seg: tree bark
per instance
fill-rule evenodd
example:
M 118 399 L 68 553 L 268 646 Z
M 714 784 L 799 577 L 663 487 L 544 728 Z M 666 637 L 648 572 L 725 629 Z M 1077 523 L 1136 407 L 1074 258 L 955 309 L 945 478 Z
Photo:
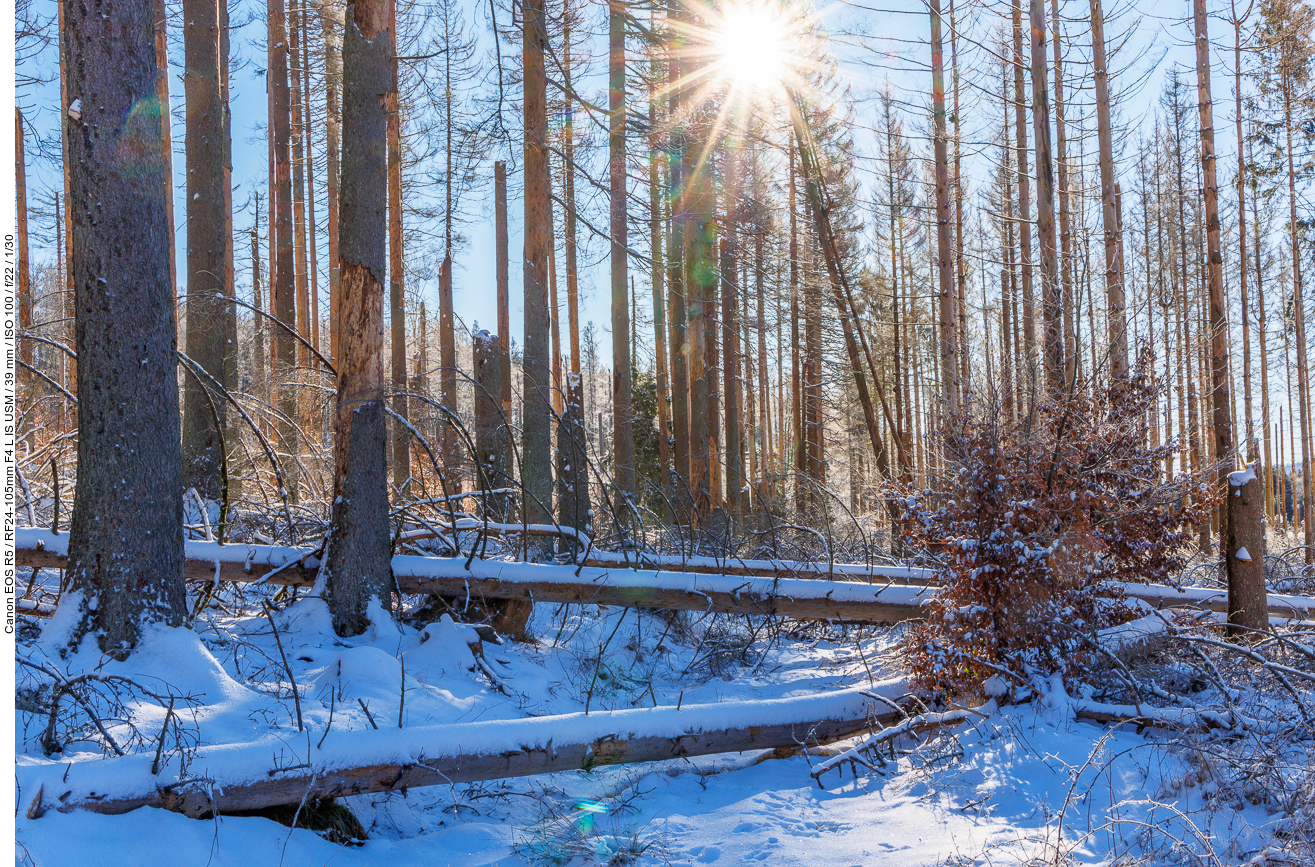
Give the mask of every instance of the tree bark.
M 161 150 L 162 130 L 151 0 L 71 3 L 65 11 L 61 52 L 70 96 L 82 103 L 78 118 L 65 107 L 61 117 L 67 143 L 72 227 L 70 242 L 75 301 L 76 349 L 82 382 L 78 403 L 77 478 L 68 551 L 69 592 L 60 603 L 76 607 L 78 625 L 71 639 L 75 645 L 89 632 L 97 632 L 100 650 L 124 659 L 151 622 L 182 626 L 187 616 L 183 571 L 182 467 L 175 351 L 174 291 L 169 269 L 170 229 L 166 204 L 167 169 Z
M 387 131 L 386 97 L 390 87 L 395 11 L 391 0 L 359 0 L 348 7 L 351 19 L 343 37 L 343 135 L 340 238 L 341 314 L 336 409 L 334 495 L 327 549 L 329 605 L 335 631 L 343 637 L 362 633 L 380 609 L 390 611 L 392 585 L 386 455 L 385 399 L 387 390 L 383 370 L 383 279 L 386 267 Z
M 225 210 L 226 187 L 223 169 L 226 149 L 220 66 L 220 4 L 227 0 L 186 0 L 183 7 L 185 60 L 187 213 L 187 288 L 186 347 L 188 356 L 217 382 L 223 382 L 227 346 L 227 259 L 231 242 Z M 195 488 L 204 499 L 219 499 L 224 456 L 222 447 L 227 401 L 207 393 L 207 386 L 197 376 L 185 376 L 183 406 L 183 485 Z

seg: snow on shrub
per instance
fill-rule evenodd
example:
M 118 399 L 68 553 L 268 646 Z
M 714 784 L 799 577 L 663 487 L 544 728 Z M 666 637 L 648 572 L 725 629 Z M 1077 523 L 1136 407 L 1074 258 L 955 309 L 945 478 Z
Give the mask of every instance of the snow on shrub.
M 965 413 L 939 435 L 948 472 L 939 491 L 903 489 L 905 539 L 938 554 L 945 565 L 939 577 L 944 586 L 932 604 L 928 619 L 912 630 L 905 645 L 917 685 L 934 690 L 974 691 L 1002 671 L 1029 681 L 1058 673 L 1070 678 L 1088 662 L 1086 636 L 1130 616 L 1113 582 L 1169 582 L 1182 567 L 1195 528 L 1215 499 L 1204 474 L 1166 477 L 1163 465 L 1177 444 L 1150 446 L 1148 418 L 1157 388 L 1143 371 L 1129 380 L 1099 394 L 1085 392 L 1039 400 L 1031 413 L 1012 423 L 998 411 L 974 417 Z

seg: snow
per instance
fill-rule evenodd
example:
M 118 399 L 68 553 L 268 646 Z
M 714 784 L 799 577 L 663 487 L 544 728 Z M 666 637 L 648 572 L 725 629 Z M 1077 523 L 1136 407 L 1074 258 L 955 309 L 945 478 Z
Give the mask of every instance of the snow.
M 1228 474 L 1229 485 L 1235 488 L 1240 488 L 1257 478 L 1254 469 L 1254 464 L 1247 464 L 1243 470 L 1232 472 Z
M 1234 556 L 1236 560 L 1249 561 L 1253 559 L 1245 547 L 1240 547 Z
M 18 864 L 138 866 L 158 861 L 238 867 L 285 865 L 531 867 L 555 852 L 571 867 L 621 862 L 628 847 L 647 847 L 635 864 L 929 867 L 945 864 L 1063 863 L 1110 866 L 1126 856 L 1164 864 L 1192 863 L 1189 852 L 1152 852 L 1143 831 L 1148 825 L 1179 837 L 1193 854 L 1213 848 L 1225 863 L 1241 863 L 1274 842 L 1264 830 L 1279 820 L 1258 807 L 1216 805 L 1208 781 L 1193 782 L 1187 756 L 1167 750 L 1158 735 L 1076 719 L 1084 711 L 1135 716 L 1148 708 L 1097 702 L 1049 682 L 1038 701 L 968 714 L 950 731 L 896 739 L 896 758 L 854 770 L 835 758 L 863 738 L 782 760 L 758 751 L 345 798 L 370 835 L 364 845 L 345 847 L 257 816 L 196 820 L 149 807 L 116 817 L 54 808 L 97 793 L 149 792 L 180 777 L 182 753 L 167 749 L 158 776 L 149 772 L 165 710 L 143 698 L 130 708 L 149 740 L 124 759 L 108 758 L 84 739 L 47 758 L 37 742 L 45 717 L 19 711 L 16 738 Z M 152 628 L 128 662 L 107 661 L 89 640 L 68 660 L 56 654 L 71 628 L 75 605 L 61 606 L 37 642 L 18 651 L 61 672 L 127 676 L 160 691 L 197 698 L 184 724 L 197 738 L 187 757 L 187 777 L 208 776 L 217 787 L 268 778 L 271 769 L 309 762 L 315 769 L 582 742 L 604 737 L 674 736 L 693 730 L 863 714 L 886 708 L 868 694 L 898 699 L 907 688 L 894 653 L 907 628 L 828 631 L 758 642 L 746 651 L 732 640 L 747 634 L 745 617 L 688 615 L 677 631 L 657 613 L 591 606 L 536 605 L 529 643 L 482 644 L 474 627 L 445 617 L 420 629 L 394 623 L 375 609 L 366 635 L 335 637 L 324 599 L 303 595 L 273 615 L 298 689 L 306 731 L 298 732 L 286 675 L 267 620 L 253 602 L 274 588 L 222 585 L 223 600 L 247 593 L 247 608 L 206 609 L 191 630 Z M 640 570 L 557 567 L 475 562 L 476 577 L 696 586 L 711 591 L 924 593 L 926 588 Z M 1240 712 L 1226 718 L 1188 706 L 1156 710 L 1159 717 L 1265 736 L 1272 724 Z M 1100 636 L 1111 650 L 1132 650 L 1165 631 L 1165 620 L 1147 604 L 1142 616 Z M 259 546 L 208 544 L 207 554 L 242 563 Z M 425 559 L 437 574 L 464 573 L 464 558 Z M 264 562 L 276 564 L 306 555 L 297 549 L 275 549 Z M 40 788 L 49 811 L 33 820 L 26 810 Z M 1175 606 L 1218 591 L 1197 588 L 1173 597 Z M 998 678 L 985 692 L 1002 701 L 1012 688 Z M 814 781 L 812 773 L 829 760 L 839 766 Z M 494 672 L 508 692 L 499 692 L 481 666 Z

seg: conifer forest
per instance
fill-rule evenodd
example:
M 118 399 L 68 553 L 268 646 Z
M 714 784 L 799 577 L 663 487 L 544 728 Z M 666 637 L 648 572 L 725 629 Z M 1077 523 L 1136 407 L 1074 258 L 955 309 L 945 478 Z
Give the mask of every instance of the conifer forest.
M 8 818 L 16 865 L 452 865 L 456 867 L 745 864 L 1315 867 L 1315 446 L 1305 272 L 1315 272 L 1315 1 L 1301 0 L 335 0 L 14 0 L 14 218 L 5 233 L 5 593 L 15 768 Z

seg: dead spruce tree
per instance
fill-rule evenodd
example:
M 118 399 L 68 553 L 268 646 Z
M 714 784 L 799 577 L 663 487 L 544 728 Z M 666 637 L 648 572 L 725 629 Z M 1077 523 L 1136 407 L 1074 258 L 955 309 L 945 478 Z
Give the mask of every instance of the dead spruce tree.
M 61 48 L 68 73 L 68 101 L 62 117 L 68 144 L 69 201 L 72 220 L 71 256 L 79 378 L 77 478 L 66 572 L 72 591 L 63 604 L 78 606 L 80 616 L 72 641 L 96 632 L 101 650 L 126 658 L 149 623 L 183 624 L 186 614 L 183 568 L 182 489 L 173 290 L 169 261 L 171 228 L 166 209 L 152 3 L 148 0 L 102 0 L 67 6 Z
M 340 182 L 340 271 L 338 384 L 336 401 L 334 499 L 328 541 L 328 596 L 335 631 L 342 636 L 359 634 L 368 626 L 371 601 L 389 609 L 391 582 L 385 411 L 386 386 L 383 369 L 383 281 L 386 263 L 386 200 L 387 196 L 386 95 L 390 88 L 394 22 L 390 0 L 360 0 L 348 8 L 350 20 L 343 39 L 343 146 Z

